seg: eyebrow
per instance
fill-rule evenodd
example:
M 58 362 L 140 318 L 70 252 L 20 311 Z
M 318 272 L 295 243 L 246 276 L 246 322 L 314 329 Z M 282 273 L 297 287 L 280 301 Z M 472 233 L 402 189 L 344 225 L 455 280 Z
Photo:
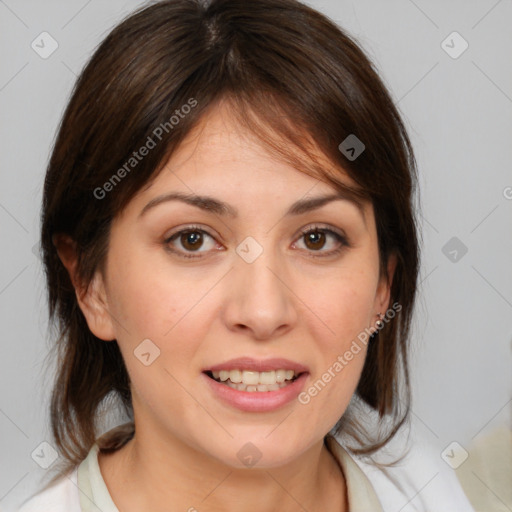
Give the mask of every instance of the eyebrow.
M 234 218 L 238 218 L 238 210 L 232 206 L 224 202 L 210 196 L 204 196 L 193 194 L 187 194 L 179 192 L 173 192 L 156 197 L 146 204 L 139 214 L 139 218 L 146 214 L 149 210 L 163 203 L 173 201 L 180 201 L 204 210 L 224 217 L 228 216 Z M 339 192 L 334 194 L 304 199 L 300 199 L 291 205 L 284 216 L 299 215 L 318 209 L 327 204 L 334 201 L 349 201 L 357 207 L 366 223 L 364 204 L 355 193 L 348 190 L 345 192 Z

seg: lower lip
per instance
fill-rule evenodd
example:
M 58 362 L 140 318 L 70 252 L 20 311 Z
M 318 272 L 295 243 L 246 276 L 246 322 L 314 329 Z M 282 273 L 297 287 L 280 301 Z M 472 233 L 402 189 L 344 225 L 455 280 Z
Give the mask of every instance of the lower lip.
M 299 394 L 303 390 L 308 373 L 303 373 L 291 383 L 284 387 L 274 391 L 260 392 L 249 392 L 236 390 L 225 384 L 221 384 L 204 373 L 201 375 L 207 382 L 216 397 L 231 406 L 235 407 L 240 410 L 250 412 L 263 412 L 274 411 L 296 399 Z

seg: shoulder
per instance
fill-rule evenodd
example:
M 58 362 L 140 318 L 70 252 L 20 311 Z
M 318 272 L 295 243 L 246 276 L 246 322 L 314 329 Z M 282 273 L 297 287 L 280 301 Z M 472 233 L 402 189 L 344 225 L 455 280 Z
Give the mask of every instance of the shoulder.
M 384 447 L 375 454 L 371 459 L 351 455 L 353 459 L 370 481 L 382 505 L 385 512 L 398 510 L 405 512 L 475 512 L 459 483 L 455 472 L 441 457 L 441 450 L 429 442 L 416 431 L 412 431 L 408 428 L 402 430 Z M 389 463 L 403 457 L 395 466 L 382 466 L 377 463 Z
M 77 468 L 67 475 L 63 476 L 51 486 L 38 493 L 31 497 L 23 503 L 17 512 L 80 512 L 80 507 L 77 480 Z
M 512 430 L 501 424 L 489 432 L 476 437 L 467 448 L 468 459 L 456 469 L 457 476 L 468 497 L 477 510 L 512 510 Z
M 93 496 L 103 504 L 102 510 L 117 511 L 103 480 L 98 464 L 97 454 L 100 448 L 109 451 L 117 449 L 126 443 L 134 434 L 134 426 L 132 421 L 118 426 L 110 430 L 97 439 L 95 443 L 90 449 L 86 458 L 77 466 L 50 486 L 39 492 L 25 501 L 16 512 L 81 512 L 80 498 Z M 78 484 L 80 480 L 80 489 Z

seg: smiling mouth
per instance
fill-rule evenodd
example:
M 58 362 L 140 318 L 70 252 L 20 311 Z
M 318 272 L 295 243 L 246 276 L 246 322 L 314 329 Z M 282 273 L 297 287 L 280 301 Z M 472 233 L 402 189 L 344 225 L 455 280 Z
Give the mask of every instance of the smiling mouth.
M 305 372 L 296 372 L 293 370 L 286 370 L 282 369 L 263 372 L 244 370 L 235 370 L 209 371 L 203 372 L 209 377 L 217 382 L 228 386 L 239 391 L 256 392 L 263 392 L 276 391 L 291 384 L 294 381 Z

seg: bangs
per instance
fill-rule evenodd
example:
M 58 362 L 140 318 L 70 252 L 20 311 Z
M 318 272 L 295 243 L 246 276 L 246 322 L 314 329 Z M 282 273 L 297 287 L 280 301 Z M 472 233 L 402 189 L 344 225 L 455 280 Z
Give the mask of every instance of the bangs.
M 339 193 L 361 205 L 365 202 L 372 200 L 371 192 L 357 183 L 353 176 L 342 165 L 343 157 L 339 151 L 333 153 L 325 132 L 315 128 L 304 119 L 300 110 L 290 105 L 285 98 L 267 92 L 263 94 L 261 89 L 254 89 L 251 95 L 228 92 L 214 99 L 202 110 L 201 114 L 188 129 L 180 134 L 179 141 L 175 139 L 170 141 L 162 159 L 141 190 L 147 190 L 165 168 L 167 163 L 184 139 L 195 134 L 205 126 L 211 113 L 218 108 L 225 108 L 241 130 L 239 134 L 253 136 L 264 150 L 278 161 L 284 162 L 296 170 L 332 187 Z

